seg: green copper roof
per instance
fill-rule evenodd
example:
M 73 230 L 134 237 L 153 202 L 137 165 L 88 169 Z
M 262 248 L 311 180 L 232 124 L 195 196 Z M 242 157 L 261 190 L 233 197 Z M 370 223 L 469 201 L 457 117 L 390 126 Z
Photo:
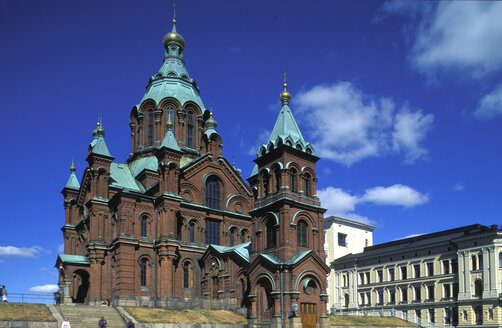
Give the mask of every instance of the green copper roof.
M 150 156 L 146 157 L 138 158 L 129 164 L 129 168 L 133 177 L 137 177 L 143 170 L 147 169 L 156 172 L 158 169 L 158 161 L 157 157 L 153 156 Z
M 272 254 L 261 254 L 259 255 L 265 258 L 274 264 L 292 265 L 297 263 L 310 253 L 313 250 L 309 250 L 307 251 L 298 251 L 293 257 L 286 261 L 284 261 L 278 258 L 274 255 Z
M 238 255 L 246 261 L 249 262 L 249 249 L 251 242 L 248 242 L 241 244 L 230 247 L 217 245 L 210 245 L 210 248 L 211 247 L 221 254 L 226 253 L 230 253 L 232 252 Z
M 62 263 L 81 264 L 90 264 L 90 263 L 89 259 L 85 256 L 77 255 L 59 254 L 58 257 L 58 261 L 59 259 Z
M 126 164 L 111 163 L 110 170 L 110 186 L 133 191 L 144 193 L 145 189 L 133 176 L 131 171 L 128 165 Z
M 305 142 L 291 110 L 289 106 L 289 98 L 283 99 L 282 100 L 282 107 L 268 142 L 260 147 L 259 156 L 262 156 L 281 144 L 285 144 L 310 154 L 314 154 L 314 149 L 310 143 Z
M 80 189 L 80 185 L 77 178 L 74 173 L 75 172 L 72 172 L 65 186 L 65 188 L 73 189 L 78 190 Z
M 253 176 L 258 174 L 258 166 L 256 163 L 255 165 L 250 176 L 252 177 Z
M 92 148 L 91 150 L 91 154 L 95 154 L 110 157 L 112 157 L 107 147 L 104 139 L 105 133 L 103 128 L 102 127 L 101 123 L 98 122 L 98 128 L 93 131 L 93 137 L 94 137 L 90 144 Z
M 160 148 L 166 148 L 178 151 L 182 151 L 181 150 L 174 136 L 171 128 L 168 128 L 163 140 L 160 146 Z

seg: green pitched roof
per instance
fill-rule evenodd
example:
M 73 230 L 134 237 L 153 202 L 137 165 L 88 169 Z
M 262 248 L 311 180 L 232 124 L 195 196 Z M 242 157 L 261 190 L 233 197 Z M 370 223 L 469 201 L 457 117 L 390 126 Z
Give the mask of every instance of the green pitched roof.
M 80 189 L 80 185 L 76 176 L 74 172 L 71 172 L 71 174 L 65 186 L 65 188 L 73 189 L 78 190 Z
M 59 259 L 62 263 L 81 264 L 90 264 L 90 262 L 87 256 L 75 255 L 63 254 L 59 254 L 58 257 L 58 261 Z
M 91 142 L 92 149 L 90 153 L 95 154 L 110 157 L 112 157 L 107 147 L 104 138 L 101 136 L 99 136 Z
M 219 253 L 221 254 L 228 253 L 232 253 L 232 252 L 238 255 L 246 261 L 249 262 L 249 247 L 251 243 L 252 242 L 248 242 L 241 244 L 230 247 L 217 245 L 210 245 L 208 246 L 214 249 Z
M 145 157 L 139 158 L 129 164 L 129 168 L 131 172 L 131 174 L 135 177 L 139 175 L 142 171 L 146 169 L 148 170 L 155 171 L 155 173 L 158 169 L 158 160 L 156 156 L 149 156 Z
M 297 263 L 307 256 L 309 253 L 314 252 L 311 250 L 307 250 L 309 251 L 298 251 L 293 257 L 286 261 L 284 261 L 276 257 L 275 255 L 271 254 L 261 254 L 259 255 L 265 258 L 272 263 L 275 264 L 292 265 Z
M 144 187 L 134 177 L 128 165 L 126 164 L 111 163 L 110 170 L 110 186 L 117 187 L 123 189 L 127 189 L 132 191 L 144 193 L 145 191 Z
M 169 127 L 160 146 L 160 148 L 166 148 L 178 151 L 182 151 L 181 150 L 176 139 L 175 138 L 171 129 Z

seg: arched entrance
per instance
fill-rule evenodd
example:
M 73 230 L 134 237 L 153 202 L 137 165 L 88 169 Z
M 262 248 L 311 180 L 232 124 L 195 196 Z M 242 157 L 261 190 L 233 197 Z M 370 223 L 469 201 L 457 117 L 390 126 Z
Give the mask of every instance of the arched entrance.
M 273 313 L 273 301 L 271 293 L 272 291 L 272 285 L 269 279 L 263 277 L 258 280 L 256 289 L 257 301 L 256 307 L 258 323 L 270 323 Z
M 87 271 L 80 269 L 74 272 L 72 279 L 71 294 L 73 303 L 86 303 L 89 287 L 89 275 Z

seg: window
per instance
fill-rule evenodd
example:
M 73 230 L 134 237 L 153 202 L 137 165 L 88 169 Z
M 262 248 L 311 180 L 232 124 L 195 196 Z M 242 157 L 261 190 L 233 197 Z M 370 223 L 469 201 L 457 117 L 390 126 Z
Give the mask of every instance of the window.
M 296 170 L 293 168 L 291 169 L 290 178 L 290 188 L 292 192 L 296 192 L 297 190 L 296 182 L 297 174 Z
M 177 219 L 176 234 L 177 240 L 182 240 L 182 236 L 183 220 L 181 217 L 178 217 Z
M 450 285 L 448 284 L 444 284 L 443 287 L 443 296 L 446 300 L 447 299 L 451 298 L 451 294 Z
M 477 270 L 477 259 L 475 255 L 473 255 L 471 259 L 471 264 L 472 270 Z
M 417 309 L 416 311 L 415 309 L 415 314 L 417 319 L 421 319 L 421 311 Z
M 420 276 L 420 264 L 415 264 L 414 266 L 413 264 L 414 272 L 414 276 L 415 278 L 419 278 Z
M 192 221 L 192 223 L 190 223 L 189 228 L 189 235 L 190 241 L 191 243 L 195 242 L 195 237 L 194 239 L 195 231 L 195 225 Z
M 453 283 L 452 285 L 453 291 L 453 295 L 451 295 L 455 298 L 459 297 L 458 296 L 459 290 L 459 284 L 457 283 Z
M 246 237 L 245 231 L 243 230 L 241 230 L 241 243 L 245 243 Z
M 194 148 L 193 141 L 193 133 L 194 127 L 193 116 L 192 112 L 188 112 L 187 115 L 187 147 L 190 148 Z
M 479 297 L 481 297 L 483 291 L 482 280 L 480 279 L 476 279 L 474 283 L 474 296 Z
M 166 122 L 170 122 L 169 121 L 173 124 L 173 132 L 174 130 L 174 112 L 173 108 L 169 107 L 167 110 L 167 117 Z
M 279 192 L 281 188 L 281 174 L 280 169 L 276 168 L 274 172 L 276 188 L 275 192 Z
M 186 261 L 183 266 L 183 287 L 186 288 L 190 288 L 189 273 L 190 267 L 190 263 L 187 261 Z
M 500 253 L 499 254 L 499 268 L 502 268 L 502 252 Z
M 371 305 L 371 292 L 368 292 L 367 291 L 366 296 L 367 305 Z
M 405 287 L 401 289 L 401 301 L 403 302 L 407 302 L 408 300 L 408 291 L 406 287 Z
M 395 290 L 389 290 L 389 302 L 391 303 L 395 303 Z
M 206 244 L 212 244 L 219 245 L 220 243 L 220 224 L 218 221 L 206 220 L 206 228 L 205 232 Z
M 348 307 L 349 305 L 349 296 L 350 295 L 346 294 L 344 296 L 344 307 Z
M 444 319 L 444 323 L 449 325 L 450 323 L 451 325 L 451 317 L 452 319 L 451 309 L 449 308 L 445 308 L 444 311 L 445 315 Z
M 359 283 L 360 285 L 364 285 L 364 273 L 359 273 Z
M 454 273 L 458 273 L 458 260 L 456 259 L 452 259 L 451 262 L 451 272 Z
M 230 246 L 234 246 L 235 238 L 235 228 L 231 228 L 233 229 L 230 229 Z
M 220 208 L 220 186 L 216 177 L 215 176 L 211 176 L 207 179 L 206 184 L 206 206 L 213 209 L 219 210 Z
M 415 286 L 414 289 L 414 301 L 420 301 L 421 299 L 421 287 L 419 286 Z
M 434 286 L 432 285 L 428 286 L 427 285 L 428 299 L 428 300 L 433 301 L 435 296 L 434 293 Z
M 388 269 L 389 277 L 389 281 L 394 281 L 395 279 L 395 272 L 394 268 L 390 268 Z
M 361 305 L 361 306 L 365 304 L 364 302 L 364 298 L 365 294 L 363 293 L 359 293 L 359 305 Z
M 483 323 L 483 317 L 482 308 L 481 306 L 477 306 L 475 309 L 475 313 L 476 325 L 482 325 Z
M 342 233 L 338 233 L 338 245 L 343 247 L 347 247 L 347 243 L 346 239 L 347 235 Z
M 429 321 L 433 323 L 435 322 L 435 314 L 434 309 L 429 309 L 428 311 L 429 317 Z
M 147 219 L 149 219 L 145 216 L 144 215 L 141 219 L 141 237 L 147 238 Z
M 305 174 L 304 187 L 304 191 L 306 196 L 310 196 L 311 192 L 310 187 L 310 176 L 307 172 L 307 174 Z
M 146 258 L 142 258 L 140 261 L 140 282 L 141 286 L 147 286 L 147 267 L 148 261 Z
M 365 239 L 365 247 L 368 247 L 368 239 Z
M 302 221 L 299 222 L 297 228 L 297 242 L 298 246 L 308 247 L 308 239 L 307 230 L 308 226 L 306 222 L 302 220 Z
M 369 284 L 370 284 L 371 280 L 370 279 L 370 272 L 367 272 L 365 273 L 366 277 L 366 283 Z
M 153 144 L 154 126 L 154 119 L 153 110 L 150 110 L 148 113 L 148 133 L 147 146 L 152 146 Z
M 378 296 L 378 304 L 381 305 L 384 303 L 384 294 L 383 290 L 379 290 L 377 293 L 379 294 L 377 294 Z
M 383 282 L 383 270 L 377 270 L 376 275 L 377 273 L 377 282 Z
M 406 266 L 402 266 L 401 269 L 401 279 L 403 280 L 407 279 L 407 268 Z
M 479 270 L 482 270 L 483 268 L 483 257 L 481 253 L 478 258 L 479 258 Z
M 276 238 L 275 223 L 273 219 L 271 218 L 269 218 L 266 224 L 266 247 L 268 248 L 272 248 L 276 246 Z
M 448 260 L 444 260 L 442 261 L 443 267 L 443 274 L 449 274 L 450 272 L 449 268 L 450 270 L 449 262 Z
M 432 276 L 434 275 L 434 271 L 433 264 L 432 262 L 428 262 L 427 265 L 427 272 L 428 276 Z

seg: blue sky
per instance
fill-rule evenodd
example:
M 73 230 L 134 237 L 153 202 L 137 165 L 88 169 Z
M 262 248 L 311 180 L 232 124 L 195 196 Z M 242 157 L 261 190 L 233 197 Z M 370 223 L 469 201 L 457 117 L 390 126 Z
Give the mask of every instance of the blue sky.
M 317 164 L 318 194 L 329 213 L 376 224 L 374 243 L 476 223 L 500 224 L 501 199 L 502 81 L 502 2 L 480 1 L 310 1 L 202 1 L 180 0 L 177 11 L 178 31 L 186 39 L 185 60 L 189 74 L 197 80 L 205 107 L 211 105 L 224 143 L 223 154 L 249 177 L 259 142 L 266 142 L 278 113 L 283 71 L 287 71 L 292 110 L 306 140 L 313 143 L 317 154 L 323 158 Z M 71 159 L 74 155 L 79 180 L 84 169 L 87 147 L 99 113 L 102 113 L 108 148 L 117 161 L 124 163 L 130 150 L 129 112 L 142 98 L 148 78 L 159 70 L 163 56 L 162 37 L 171 29 L 172 1 L 6 1 L 0 2 L 0 66 L 0 98 L 3 117 L 0 135 L 3 141 L 1 202 L 0 281 L 10 292 L 49 291 L 57 281 L 54 265 L 62 240 L 64 213 L 61 191 L 68 178 Z

